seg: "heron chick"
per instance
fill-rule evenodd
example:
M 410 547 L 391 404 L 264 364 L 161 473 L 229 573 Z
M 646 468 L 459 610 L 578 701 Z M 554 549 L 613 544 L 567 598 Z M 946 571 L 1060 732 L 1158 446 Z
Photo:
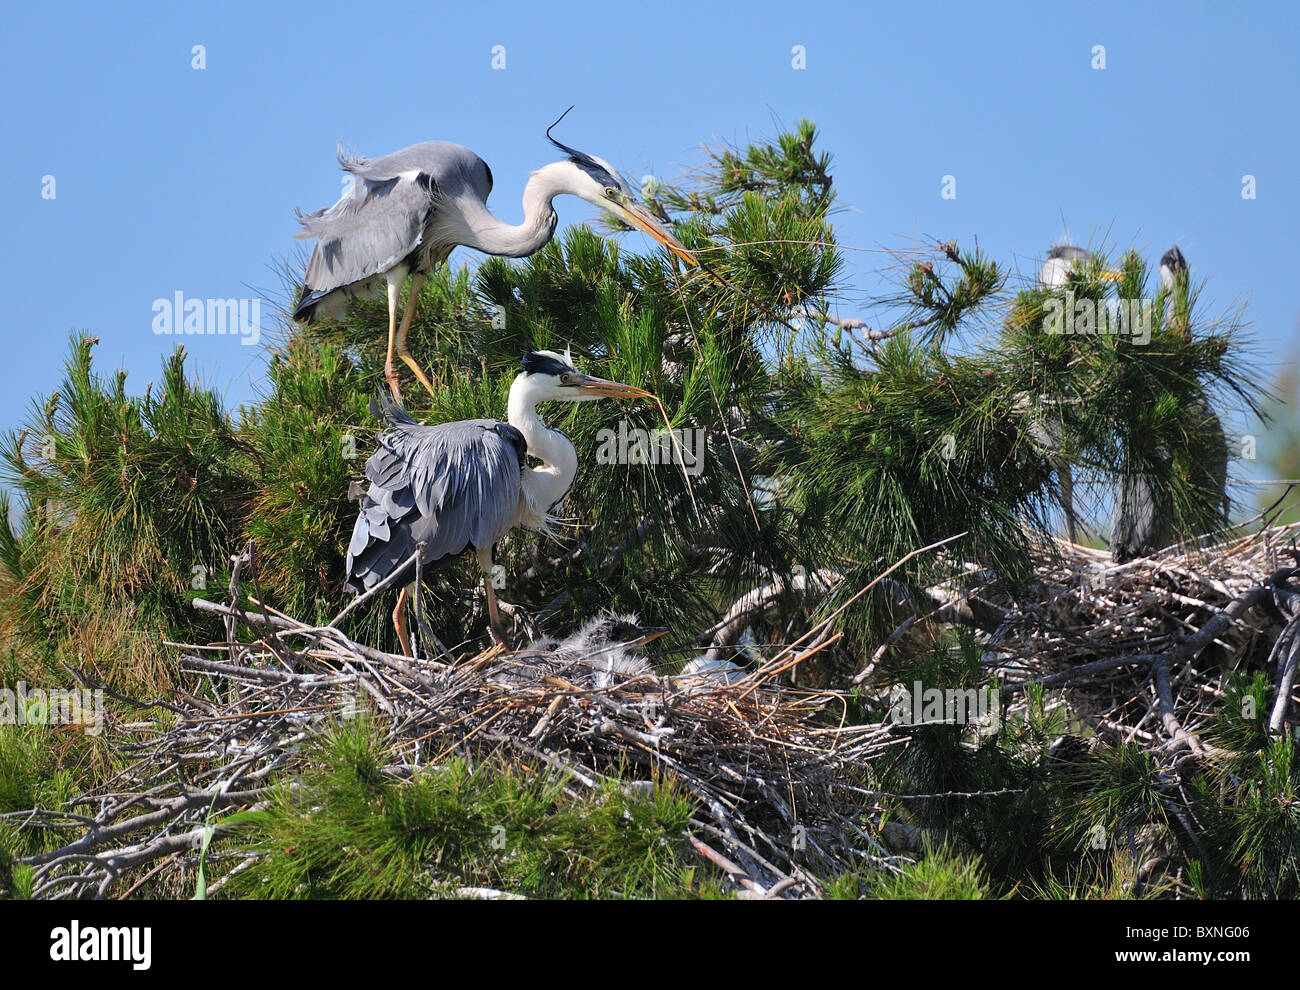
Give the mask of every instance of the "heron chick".
M 523 662 L 513 662 L 505 676 L 514 683 L 530 683 L 547 674 L 554 674 L 576 684 L 598 688 L 606 688 L 628 679 L 654 672 L 643 652 L 645 645 L 667 632 L 667 627 L 642 627 L 636 615 L 605 612 L 589 621 L 576 632 L 565 638 L 549 637 L 534 641 L 525 652 Z
M 421 573 L 473 549 L 483 579 L 493 641 L 505 643 L 492 578 L 494 547 L 515 526 L 553 536 L 552 525 L 559 521 L 551 513 L 568 493 L 578 470 L 575 445 L 560 431 L 547 426 L 535 410 L 544 401 L 590 401 L 602 398 L 653 398 L 647 390 L 579 373 L 567 352 L 536 351 L 525 354 L 509 393 L 506 423 L 482 418 L 430 426 L 418 424 L 399 406 L 385 399 L 377 412 L 388 425 L 364 469 L 370 486 L 363 495 L 346 558 L 346 589 L 363 594 L 400 569 L 403 587 L 392 617 L 404 654 L 412 654 L 403 610 L 416 574 L 412 557 L 420 543 L 425 544 Z
M 749 671 L 733 662 L 725 660 L 710 660 L 706 654 L 693 659 L 683 666 L 678 679 L 690 679 L 694 691 L 707 690 L 711 682 L 714 686 L 722 685 L 729 686 L 738 684 L 749 676 Z

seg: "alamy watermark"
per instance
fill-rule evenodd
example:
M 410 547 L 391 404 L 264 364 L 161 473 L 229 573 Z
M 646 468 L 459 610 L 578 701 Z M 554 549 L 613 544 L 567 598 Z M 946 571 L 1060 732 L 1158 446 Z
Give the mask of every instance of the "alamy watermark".
M 662 429 L 647 430 L 639 427 L 629 427 L 626 421 L 620 420 L 618 430 L 604 428 L 598 431 L 596 458 L 598 464 L 625 464 L 642 465 L 679 464 L 691 477 L 702 474 L 706 435 L 704 428 Z
M 117 961 L 130 962 L 134 971 L 148 971 L 151 966 L 152 927 L 129 926 L 112 927 L 106 926 L 83 926 L 74 918 L 66 927 L 61 926 L 53 928 L 50 933 L 51 944 L 48 957 L 53 961 L 83 962 L 88 961 Z
M 987 687 L 961 689 L 932 687 L 924 688 L 920 680 L 914 682 L 910 692 L 901 684 L 894 689 L 894 701 L 889 710 L 888 720 L 901 725 L 944 724 L 964 725 L 978 722 L 996 721 L 1000 708 L 1000 694 Z
M 87 735 L 97 736 L 102 732 L 104 719 L 103 689 L 28 689 L 25 681 L 19 681 L 14 689 L 0 687 L 0 724 L 19 725 L 83 725 Z
M 1044 332 L 1054 335 L 1099 335 L 1114 334 L 1131 336 L 1135 344 L 1144 345 L 1150 342 L 1154 308 L 1154 299 L 1105 299 L 1101 303 L 1089 298 L 1075 300 L 1073 290 L 1066 289 L 1064 297 L 1054 296 L 1044 300 Z
M 152 328 L 155 335 L 239 335 L 243 345 L 255 345 L 260 341 L 261 298 L 186 298 L 178 289 L 170 299 L 164 298 L 155 299 L 152 305 L 153 317 Z

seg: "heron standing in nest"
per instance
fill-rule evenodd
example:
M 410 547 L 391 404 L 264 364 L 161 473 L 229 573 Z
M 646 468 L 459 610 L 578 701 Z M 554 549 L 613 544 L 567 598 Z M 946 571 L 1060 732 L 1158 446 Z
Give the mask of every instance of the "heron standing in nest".
M 423 542 L 422 573 L 472 550 L 483 577 L 491 636 L 496 643 L 505 643 L 492 576 L 494 548 L 515 526 L 554 536 L 552 512 L 566 496 L 576 476 L 578 461 L 575 446 L 562 431 L 547 426 L 536 410 L 545 401 L 583 402 L 606 398 L 654 398 L 647 390 L 579 373 L 567 352 L 536 351 L 525 354 L 509 394 L 506 422 L 478 419 L 428 426 L 417 423 L 399 406 L 385 400 L 379 412 L 388 426 L 364 470 L 371 485 L 363 495 L 346 556 L 346 589 L 362 594 L 400 570 L 403 587 L 392 619 L 404 654 L 412 655 L 404 608 L 417 573 L 412 557 Z

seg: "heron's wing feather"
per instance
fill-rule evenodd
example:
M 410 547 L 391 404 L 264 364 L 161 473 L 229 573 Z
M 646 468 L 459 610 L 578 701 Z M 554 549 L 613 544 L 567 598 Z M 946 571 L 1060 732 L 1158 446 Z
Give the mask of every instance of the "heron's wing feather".
M 463 204 L 484 204 L 491 189 L 491 174 L 483 160 L 468 149 L 446 142 L 425 142 L 373 160 L 339 153 L 340 166 L 354 177 L 351 185 L 334 205 L 309 215 L 297 214 L 303 229 L 296 236 L 318 240 L 305 273 L 305 290 L 296 317 L 310 318 L 310 311 L 334 290 L 361 283 L 388 271 L 417 250 L 449 249 L 463 241 L 464 225 L 458 222 L 457 211 Z
M 430 566 L 472 548 L 491 547 L 509 531 L 518 513 L 521 469 L 527 444 L 516 429 L 493 420 L 474 420 L 433 426 L 400 426 L 384 433 L 365 468 L 371 486 L 364 496 L 347 554 L 348 587 L 355 592 L 373 586 L 413 554 L 418 542 L 426 543 L 425 560 Z
M 480 157 L 468 149 L 454 143 L 433 141 L 416 144 L 382 157 L 373 159 L 344 155 L 340 148 L 339 161 L 342 168 L 361 179 L 373 182 L 381 182 L 402 176 L 422 173 L 430 177 L 438 187 L 454 197 L 465 191 L 473 191 L 480 201 L 485 201 L 491 189 L 492 183 L 490 170 Z
M 308 263 L 305 282 L 309 292 L 326 292 L 367 279 L 391 268 L 419 247 L 436 201 L 436 187 L 426 174 L 417 173 L 374 181 L 357 176 L 351 192 L 330 208 L 300 218 L 303 228 L 300 236 L 316 238 L 318 243 Z

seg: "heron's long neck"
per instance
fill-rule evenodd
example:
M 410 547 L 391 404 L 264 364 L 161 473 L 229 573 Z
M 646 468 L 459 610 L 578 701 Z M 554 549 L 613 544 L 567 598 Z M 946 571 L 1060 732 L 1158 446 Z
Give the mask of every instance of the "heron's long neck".
M 562 432 L 547 427 L 536 411 L 536 399 L 528 393 L 525 377 L 521 376 L 511 388 L 507 414 L 508 423 L 521 431 L 527 441 L 529 457 L 541 460 L 540 466 L 523 469 L 521 481 L 526 499 L 535 512 L 545 513 L 563 498 L 573 483 L 577 468 L 577 455 L 574 446 Z M 543 522 L 524 519 L 521 523 L 530 528 L 542 528 Z
M 489 254 L 510 257 L 523 257 L 533 254 L 552 238 L 558 219 L 551 202 L 554 196 L 567 191 L 562 182 L 565 173 L 556 167 L 564 163 L 553 163 L 533 173 L 523 192 L 524 222 L 516 226 L 504 222 L 491 213 L 486 207 L 466 211 L 465 221 L 469 229 L 466 245 Z

